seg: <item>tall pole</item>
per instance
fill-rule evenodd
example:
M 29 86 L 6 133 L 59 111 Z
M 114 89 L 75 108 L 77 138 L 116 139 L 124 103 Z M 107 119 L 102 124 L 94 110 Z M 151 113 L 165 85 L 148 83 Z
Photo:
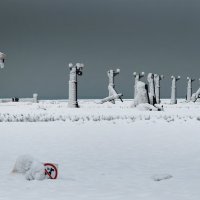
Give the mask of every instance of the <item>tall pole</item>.
M 82 74 L 82 72 L 84 65 L 80 63 L 78 63 L 75 65 L 74 66 L 71 62 L 69 65 L 70 70 L 69 87 L 69 94 L 68 107 L 73 108 L 77 108 L 79 107 L 77 99 L 77 75 L 81 76 Z
M 109 80 L 108 91 L 109 89 L 109 96 L 112 96 L 113 95 L 113 91 L 112 88 L 115 89 L 115 79 L 114 81 L 115 76 L 116 76 L 120 73 L 120 69 L 115 69 L 117 70 L 109 70 L 107 73 Z M 110 102 L 115 103 L 115 99 L 114 99 Z M 116 91 L 115 93 L 117 94 Z
M 154 74 L 150 73 L 147 75 L 147 80 L 149 84 L 148 83 L 149 87 L 149 100 L 151 105 L 154 105 L 155 103 L 155 91 L 154 78 Z
M 188 79 L 187 84 L 187 94 L 186 98 L 187 102 L 191 101 L 192 93 L 192 82 L 196 80 L 191 78 L 192 77 L 187 77 L 187 81 Z
M 174 77 L 176 76 L 171 76 L 172 80 L 171 93 L 171 102 L 169 103 L 173 104 L 177 104 L 177 96 L 176 83 L 180 78 L 180 76 Z
M 160 99 L 160 81 L 165 77 L 162 75 L 154 74 L 154 79 L 155 89 L 155 93 L 156 103 L 159 104 L 160 104 L 161 100 Z

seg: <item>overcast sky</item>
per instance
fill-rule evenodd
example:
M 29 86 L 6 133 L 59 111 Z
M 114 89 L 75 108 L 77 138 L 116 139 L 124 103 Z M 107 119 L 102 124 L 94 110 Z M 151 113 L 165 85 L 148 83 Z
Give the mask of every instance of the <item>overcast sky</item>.
M 124 94 L 124 98 L 133 98 L 133 86 L 134 82 L 133 71 L 142 71 L 156 73 L 165 75 L 165 79 L 161 83 L 161 93 L 162 97 L 170 97 L 171 80 L 170 75 L 181 75 L 182 79 L 177 84 L 178 93 L 179 97 L 184 97 L 186 93 L 186 77 L 191 76 L 197 79 L 194 83 L 194 91 L 199 87 L 200 69 L 200 0 L 0 0 L 0 51 L 7 54 L 5 69 L 1 70 L 0 75 L 0 97 L 25 97 L 32 96 L 32 93 L 37 92 L 40 98 L 68 98 L 68 83 L 69 75 L 68 62 L 83 62 L 85 65 L 83 77 L 79 77 L 79 98 L 102 98 L 108 95 L 107 87 L 108 81 L 106 71 L 111 68 L 121 68 L 121 73 L 116 79 L 116 89 Z

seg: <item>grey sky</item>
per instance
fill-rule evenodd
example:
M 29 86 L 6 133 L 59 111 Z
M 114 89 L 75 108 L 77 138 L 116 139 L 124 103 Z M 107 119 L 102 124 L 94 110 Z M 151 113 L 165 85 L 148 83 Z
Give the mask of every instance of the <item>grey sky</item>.
M 79 78 L 79 98 L 100 98 L 105 97 L 108 93 L 107 88 L 108 80 L 106 72 L 109 68 L 121 68 L 120 76 L 116 76 L 116 89 L 124 94 L 124 98 L 133 98 L 133 86 L 134 80 L 132 75 L 134 71 L 143 71 L 164 74 L 165 78 L 162 82 L 161 93 L 162 97 L 169 97 L 171 85 L 170 75 L 181 75 L 182 79 L 178 84 L 178 95 L 183 98 L 186 93 L 186 76 L 192 76 L 199 79 L 200 75 L 200 0 L 33 0 L 0 0 L 0 51 L 6 53 L 8 57 L 6 64 L 6 68 L 0 72 L 0 97 L 11 97 L 16 96 L 21 97 L 31 96 L 35 91 L 43 98 L 68 98 L 68 77 L 69 71 L 67 66 L 69 62 L 82 62 L 85 64 L 84 75 Z M 199 85 L 199 81 L 194 81 L 194 89 L 196 90 Z

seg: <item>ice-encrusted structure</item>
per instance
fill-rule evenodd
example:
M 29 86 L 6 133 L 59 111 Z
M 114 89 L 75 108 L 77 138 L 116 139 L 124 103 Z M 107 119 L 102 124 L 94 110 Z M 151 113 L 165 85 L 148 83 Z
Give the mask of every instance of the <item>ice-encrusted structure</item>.
M 6 55 L 5 54 L 0 52 L 0 68 L 4 68 L 4 66 Z
M 156 104 L 160 104 L 161 100 L 160 99 L 160 81 L 165 77 L 162 75 L 154 74 L 154 78 L 155 92 Z
M 191 100 L 192 102 L 196 102 L 199 97 L 200 99 L 200 87 L 196 92 L 192 94 Z
M 148 92 L 146 86 L 147 85 L 143 82 L 141 81 L 138 81 L 136 87 L 137 92 L 135 97 L 134 100 L 134 105 L 135 107 L 139 105 L 140 104 L 144 104 L 149 103 Z
M 35 93 L 33 95 L 33 101 L 34 103 L 38 103 L 38 95 L 39 94 Z
M 45 179 L 45 168 L 43 164 L 31 156 L 29 155 L 22 155 L 18 157 L 15 163 L 14 167 L 12 171 L 12 173 L 19 173 L 24 174 L 26 179 L 29 180 L 41 180 Z
M 117 76 L 120 72 L 120 69 L 115 69 L 117 70 L 109 70 L 107 73 L 109 80 L 108 90 L 109 92 L 109 96 L 101 100 L 99 103 L 101 103 L 101 104 L 109 101 L 110 102 L 114 104 L 116 99 L 120 99 L 123 103 L 123 101 L 121 97 L 123 96 L 122 93 L 117 93 L 115 89 L 114 79 L 116 75 Z
M 147 76 L 147 78 L 149 89 L 149 100 L 151 105 L 154 105 L 156 103 L 155 92 L 154 78 L 154 74 L 153 73 L 149 73 Z
M 171 92 L 171 99 L 170 103 L 173 104 L 177 104 L 177 96 L 176 83 L 179 79 L 180 80 L 181 77 L 180 76 L 174 77 L 176 76 L 171 76 L 172 81 Z
M 191 101 L 192 93 L 192 82 L 193 82 L 196 80 L 190 77 L 187 77 L 187 93 L 186 98 L 187 102 Z
M 82 71 L 84 66 L 84 64 L 80 63 L 78 63 L 74 65 L 71 63 L 69 63 L 70 74 L 69 83 L 69 94 L 68 107 L 73 108 L 77 108 L 79 107 L 77 99 L 77 75 L 81 76 L 82 75 Z
M 137 85 L 138 81 L 140 81 L 143 76 L 144 78 L 145 74 L 144 72 L 139 73 L 135 72 L 134 71 L 133 75 L 135 78 L 134 92 L 134 99 L 135 99 L 137 92 Z
M 137 84 L 137 91 L 136 95 L 134 99 L 133 107 L 137 107 L 137 109 L 145 111 L 159 111 L 163 110 L 163 106 L 159 106 L 154 104 L 154 103 L 152 104 L 151 105 L 149 96 L 154 93 L 151 93 L 152 91 L 149 93 L 148 94 L 148 90 L 147 86 L 148 87 L 144 82 L 140 81 L 138 81 Z M 148 80 L 153 82 L 151 74 L 147 75 L 150 77 L 147 77 L 152 79 L 150 80 Z M 153 85 L 149 86 L 152 87 L 151 89 L 153 88 L 154 90 L 153 84 L 151 83 Z

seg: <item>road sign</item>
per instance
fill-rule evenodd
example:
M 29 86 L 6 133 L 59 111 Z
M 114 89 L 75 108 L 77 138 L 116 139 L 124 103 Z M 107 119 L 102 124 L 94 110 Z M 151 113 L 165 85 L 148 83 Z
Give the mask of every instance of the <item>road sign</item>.
M 47 179 L 56 179 L 58 175 L 58 165 L 53 163 L 44 163 L 45 169 L 45 175 Z

